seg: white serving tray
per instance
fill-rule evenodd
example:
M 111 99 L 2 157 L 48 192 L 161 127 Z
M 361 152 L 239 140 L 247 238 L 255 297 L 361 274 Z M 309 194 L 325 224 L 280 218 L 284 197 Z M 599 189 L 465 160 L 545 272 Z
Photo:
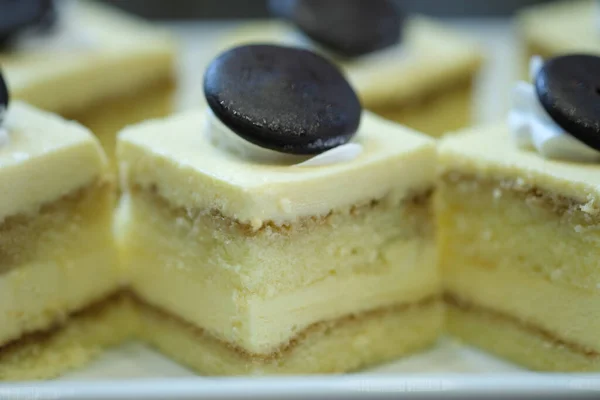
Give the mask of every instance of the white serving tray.
M 600 374 L 544 374 L 525 371 L 475 350 L 461 345 L 450 339 L 442 339 L 435 347 L 428 351 L 378 368 L 358 373 L 332 376 L 211 378 L 195 376 L 192 372 L 139 343 L 128 343 L 105 353 L 87 367 L 50 382 L 0 383 L 0 399 L 30 400 L 63 399 L 69 400 L 124 399 L 186 399 L 201 398 L 224 399 L 269 399 L 290 398 L 329 399 L 334 398 L 357 399 L 386 398 L 480 398 L 485 395 L 496 396 L 504 395 L 533 396 L 547 398 L 600 398 Z
M 543 374 L 526 371 L 459 344 L 449 339 L 443 339 L 431 350 L 397 362 L 359 373 L 334 376 L 238 378 L 208 378 L 195 376 L 192 372 L 138 343 L 128 343 L 106 353 L 85 368 L 50 382 L 10 383 L 0 384 L 0 399 L 29 400 L 63 399 L 70 400 L 123 399 L 188 399 L 201 398 L 224 399 L 259 399 L 304 398 L 321 399 L 342 398 L 346 399 L 397 398 L 480 398 L 486 394 L 498 398 L 508 395 L 548 398 L 600 398 L 600 374 Z M 477 90 L 477 122 L 495 121 L 506 116 L 508 94 L 516 73 L 516 46 L 507 20 L 461 20 L 448 22 L 456 28 L 481 41 L 483 48 L 494 48 L 483 71 Z M 169 25 L 183 40 L 182 56 L 180 70 L 182 90 L 178 97 L 179 108 L 198 108 L 202 98 L 202 80 L 197 75 L 206 61 L 210 43 L 217 41 L 220 34 L 234 27 L 235 23 L 213 23 L 178 23 Z

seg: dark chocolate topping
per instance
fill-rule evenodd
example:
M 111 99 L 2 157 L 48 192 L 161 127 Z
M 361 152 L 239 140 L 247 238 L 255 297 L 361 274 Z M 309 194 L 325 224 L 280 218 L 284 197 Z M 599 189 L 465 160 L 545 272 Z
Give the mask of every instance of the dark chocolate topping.
M 358 56 L 379 50 L 394 45 L 401 40 L 402 28 L 404 17 L 391 0 L 270 0 L 270 9 L 274 14 L 289 20 L 310 38 L 324 47 L 343 56 L 352 57 Z
M 317 154 L 348 142 L 357 131 L 361 115 L 361 106 L 356 94 L 338 68 L 322 57 L 306 50 L 272 45 L 249 45 L 234 48 L 223 53 L 210 64 L 204 77 L 204 90 L 207 101 L 214 114 L 237 135 L 258 146 L 286 153 L 299 154 Z
M 46 28 L 53 23 L 55 16 L 55 10 L 53 0 L 0 0 L 0 47 L 6 45 L 10 39 L 25 29 L 34 27 L 42 29 Z
M 536 91 L 542 105 L 554 121 L 563 128 L 566 132 L 592 148 L 600 150 L 600 57 L 591 55 L 575 54 L 555 57 L 546 61 L 534 79 Z

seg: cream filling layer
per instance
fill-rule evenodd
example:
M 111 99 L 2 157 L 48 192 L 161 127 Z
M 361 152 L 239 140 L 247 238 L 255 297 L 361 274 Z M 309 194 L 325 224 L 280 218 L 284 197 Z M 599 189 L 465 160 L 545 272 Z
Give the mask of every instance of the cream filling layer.
M 395 304 L 412 303 L 441 292 L 435 259 L 435 248 L 431 241 L 419 239 L 399 241 L 392 246 L 385 257 L 394 260 L 394 264 L 384 270 L 371 274 L 367 272 L 356 273 L 343 276 L 331 276 L 307 286 L 272 296 L 261 296 L 236 288 L 236 282 L 223 283 L 218 280 L 207 280 L 203 272 L 163 265 L 154 258 L 135 253 L 136 263 L 144 266 L 131 277 L 133 290 L 144 300 L 169 312 L 209 332 L 222 340 L 231 342 L 253 353 L 266 354 L 290 340 L 296 333 L 312 323 L 335 319 L 348 315 Z
M 110 258 L 105 247 L 100 246 L 92 250 L 83 251 L 79 249 L 65 250 L 60 263 L 43 260 L 23 265 L 0 275 L 0 347 L 9 341 L 17 339 L 25 333 L 48 328 L 66 318 L 68 314 L 83 308 L 118 288 L 121 282 L 117 269 L 114 265 L 114 259 Z M 92 238 L 89 243 L 94 243 Z
M 484 264 L 480 261 L 463 258 L 457 259 L 446 253 L 448 267 L 443 272 L 445 290 L 476 305 L 499 311 L 548 330 L 562 339 L 600 350 L 600 291 L 587 291 L 556 283 L 533 274 L 519 270 L 517 265 L 511 268 L 493 268 L 494 263 Z

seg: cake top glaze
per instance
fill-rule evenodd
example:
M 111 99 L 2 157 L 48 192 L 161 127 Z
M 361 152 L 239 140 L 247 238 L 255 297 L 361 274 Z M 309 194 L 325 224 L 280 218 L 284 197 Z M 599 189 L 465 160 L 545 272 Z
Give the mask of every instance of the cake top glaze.
M 439 145 L 439 157 L 443 172 L 450 172 L 454 169 L 461 173 L 472 173 L 475 177 L 490 178 L 511 179 L 522 184 L 547 190 L 562 196 L 575 198 L 588 206 L 596 212 L 600 212 L 600 164 L 588 163 L 582 163 L 548 159 L 533 150 L 520 149 L 513 143 L 508 125 L 499 124 L 482 128 L 471 128 L 442 139 Z
M 213 145 L 203 129 L 207 116 L 206 109 L 189 112 L 162 120 L 150 121 L 127 128 L 119 134 L 118 153 L 122 183 L 131 190 L 132 186 L 153 187 L 174 206 L 217 211 L 240 222 L 247 223 L 258 229 L 267 221 L 281 224 L 301 217 L 325 215 L 333 209 L 369 202 L 387 195 L 405 196 L 408 192 L 430 188 L 433 183 L 434 172 L 435 140 L 378 117 L 368 112 L 364 112 L 355 141 L 363 146 L 363 152 L 353 161 L 318 167 L 300 167 L 283 164 L 256 163 Z
M 36 210 L 42 204 L 53 201 L 82 187 L 104 174 L 107 167 L 107 161 L 98 141 L 88 129 L 74 122 L 65 120 L 55 115 L 37 109 L 19 101 L 10 103 L 2 125 L 8 134 L 8 141 L 0 146 L 0 192 L 5 193 L 0 200 L 0 221 L 8 216 Z

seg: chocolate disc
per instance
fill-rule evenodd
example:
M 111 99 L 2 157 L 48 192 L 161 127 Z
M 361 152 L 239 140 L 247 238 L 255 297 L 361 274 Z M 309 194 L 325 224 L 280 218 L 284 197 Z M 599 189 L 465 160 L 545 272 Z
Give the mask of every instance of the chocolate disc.
M 555 57 L 545 62 L 535 78 L 535 87 L 541 103 L 552 119 L 568 133 L 587 145 L 600 151 L 600 57 L 589 55 L 577 54 Z
M 0 0 L 0 45 L 5 44 L 10 38 L 26 28 L 35 26 L 46 27 L 53 18 L 54 12 L 53 0 Z
M 2 122 L 3 112 L 8 107 L 9 99 L 9 95 L 6 83 L 2 74 L 2 72 L 0 69 L 0 123 Z
M 349 57 L 359 56 L 394 45 L 400 41 L 403 16 L 390 0 L 270 0 L 270 8 L 273 13 L 289 20 L 293 23 L 310 38 L 321 45 L 341 55 Z
M 306 50 L 272 45 L 249 45 L 234 48 L 222 54 L 209 65 L 204 78 L 204 90 L 207 101 L 214 114 L 227 126 L 242 138 L 261 147 L 292 154 L 316 154 L 348 142 L 357 131 L 361 114 L 361 105 L 355 92 L 338 69 L 324 58 Z

